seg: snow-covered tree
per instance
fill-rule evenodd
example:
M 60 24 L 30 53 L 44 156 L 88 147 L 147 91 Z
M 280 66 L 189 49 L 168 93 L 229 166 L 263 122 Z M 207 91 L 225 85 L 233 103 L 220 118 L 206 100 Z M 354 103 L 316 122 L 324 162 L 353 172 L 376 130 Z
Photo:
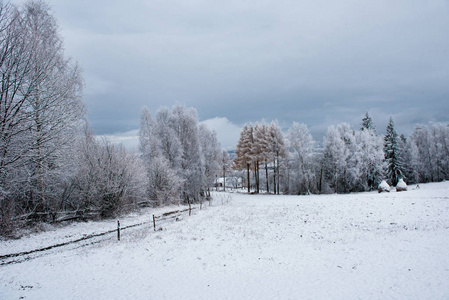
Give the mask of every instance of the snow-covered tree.
M 202 193 L 204 179 L 203 166 L 201 159 L 201 149 L 199 137 L 197 111 L 193 108 L 187 108 L 180 104 L 173 107 L 171 113 L 171 126 L 180 142 L 182 154 L 181 155 L 181 165 L 179 169 L 177 169 L 178 175 L 183 181 L 183 187 L 182 191 L 183 195 L 183 199 L 187 202 L 192 201 L 199 201 Z
M 383 178 L 385 168 L 383 146 L 383 141 L 381 137 L 377 136 L 376 132 L 372 129 L 366 129 L 358 131 L 355 135 L 357 146 L 357 157 L 358 179 L 358 190 L 364 191 L 376 189 Z
M 418 124 L 412 134 L 407 140 L 406 146 L 404 152 L 404 159 L 408 167 L 406 168 L 407 178 L 413 182 L 424 182 L 445 180 L 449 179 L 449 128 L 447 124 L 439 124 L 429 123 L 429 125 L 422 125 Z
M 141 160 L 137 155 L 127 152 L 122 145 L 114 145 L 105 139 L 97 140 L 86 126 L 85 132 L 85 136 L 79 139 L 78 145 L 76 151 L 76 161 L 78 165 L 78 169 L 73 180 L 73 186 L 74 190 L 68 208 L 80 211 L 91 211 L 102 217 L 108 217 L 117 215 L 130 210 L 136 207 L 137 203 L 146 199 L 145 194 L 145 188 L 147 185 L 147 179 L 145 167 Z
M 218 141 L 215 132 L 208 129 L 206 125 L 202 124 L 199 127 L 199 133 L 202 157 L 204 174 L 204 180 L 205 180 L 203 189 L 208 192 L 208 196 L 210 196 L 210 188 L 213 184 L 217 176 L 221 170 L 222 155 L 219 142 Z
M 79 67 L 69 59 L 65 58 L 62 40 L 59 34 L 56 20 L 51 14 L 50 6 L 41 1 L 28 1 L 19 7 L 9 4 L 0 3 L 0 70 L 1 74 L 0 95 L 0 131 L 1 135 L 0 148 L 0 212 L 11 209 L 19 209 L 23 212 L 34 212 L 36 216 L 42 216 L 47 211 L 56 210 L 62 205 L 60 200 L 63 196 L 67 177 L 65 173 L 71 171 L 66 167 L 74 145 L 76 133 L 80 128 L 85 111 L 81 99 L 82 81 Z
M 180 191 L 183 183 L 181 178 L 178 176 L 176 171 L 170 167 L 170 163 L 165 157 L 161 156 L 156 156 L 151 162 L 148 170 L 149 192 L 150 200 L 157 205 L 160 206 L 172 204 L 180 204 Z
M 163 108 L 158 111 L 154 120 L 146 109 L 142 110 L 140 136 L 140 146 L 141 154 L 147 168 L 149 183 L 148 193 L 151 200 L 155 200 L 158 205 L 163 205 L 181 199 L 186 202 L 201 201 L 208 191 L 216 176 L 220 171 L 220 146 L 217 140 L 215 132 L 211 131 L 204 125 L 199 124 L 196 110 L 179 104 L 171 108 Z M 167 195 L 177 200 L 168 200 Z M 175 196 L 175 190 L 179 193 Z
M 231 172 L 231 160 L 229 155 L 227 151 L 226 150 L 222 150 L 221 152 L 220 159 L 220 168 L 222 173 L 223 181 L 224 179 L 223 186 L 224 192 L 226 189 L 226 177 L 229 172 Z
M 142 154 L 142 159 L 148 166 L 154 158 L 160 156 L 162 150 L 161 140 L 158 135 L 159 134 L 157 125 L 148 109 L 144 107 L 142 110 L 140 123 L 139 136 L 139 148 Z
M 363 117 L 361 127 L 360 129 L 361 131 L 366 130 L 371 130 L 374 132 L 376 132 L 374 123 L 368 111 L 365 114 L 364 119 Z
M 395 129 L 394 125 L 394 121 L 391 116 L 386 130 L 386 134 L 384 138 L 384 150 L 385 160 L 387 164 L 387 176 L 391 184 L 395 187 L 400 178 L 404 178 L 403 169 L 403 161 L 401 155 L 401 151 L 399 137 Z
M 290 170 L 290 179 L 291 183 L 289 189 L 289 193 L 298 194 L 304 194 L 309 192 L 314 189 L 313 185 L 315 172 L 314 167 L 314 158 L 315 142 L 306 125 L 294 122 L 291 128 L 289 129 L 287 138 L 291 157 L 290 160 L 292 170 Z
M 182 148 L 181 142 L 177 133 L 173 125 L 174 120 L 173 116 L 171 112 L 168 108 L 162 108 L 157 112 L 156 117 L 156 136 L 157 140 L 153 142 L 153 146 L 157 149 L 156 145 L 159 145 L 159 150 L 155 150 L 167 159 L 170 165 L 170 167 L 177 170 L 181 168 Z
M 354 179 L 357 175 L 356 170 L 354 167 L 354 158 L 353 154 L 354 138 L 352 131 L 347 123 L 342 123 L 336 127 L 332 126 L 329 127 L 324 142 L 324 168 L 325 174 L 331 188 L 336 192 L 347 192 L 351 191 L 352 186 Z
M 36 85 L 35 91 L 28 98 L 26 103 L 32 116 L 30 127 L 31 152 L 28 157 L 30 170 L 33 175 L 31 179 L 35 188 L 37 211 L 44 211 L 49 204 L 45 198 L 54 194 L 54 190 L 49 193 L 45 191 L 54 185 L 55 178 L 51 178 L 51 174 L 57 170 L 57 161 L 67 147 L 72 148 L 74 137 L 77 133 L 84 114 L 84 107 L 80 100 L 81 98 L 82 81 L 79 68 L 63 57 L 63 43 L 57 32 L 58 28 L 56 21 L 49 12 L 50 8 L 44 2 L 28 2 L 24 8 L 24 24 L 34 45 L 34 55 L 31 61 L 33 66 L 29 75 L 30 80 Z

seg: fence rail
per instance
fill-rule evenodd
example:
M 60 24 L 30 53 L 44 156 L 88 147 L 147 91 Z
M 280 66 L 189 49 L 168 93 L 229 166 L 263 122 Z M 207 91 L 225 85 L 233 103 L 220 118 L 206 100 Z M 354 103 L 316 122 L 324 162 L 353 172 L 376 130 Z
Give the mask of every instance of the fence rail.
M 118 220 L 117 224 L 118 224 L 117 228 L 99 233 L 91 234 L 85 236 L 77 239 L 64 242 L 41 248 L 15 253 L 0 255 L 0 266 L 3 265 L 21 262 L 16 260 L 7 261 L 12 258 L 16 258 L 25 256 L 30 255 L 35 253 L 44 252 L 56 248 L 85 241 L 93 238 L 103 236 L 114 233 L 117 233 L 118 240 L 120 240 L 120 232 L 124 230 L 148 224 L 153 222 L 154 231 L 156 231 L 156 224 L 160 222 L 172 219 L 179 217 L 182 213 L 187 212 L 190 214 L 191 211 L 197 209 L 196 207 L 193 207 L 182 210 L 177 210 L 164 213 L 158 216 L 153 215 L 152 220 L 147 221 L 134 224 L 122 227 L 120 227 L 120 223 Z
M 85 241 L 117 232 L 117 239 L 120 240 L 120 235 L 121 231 L 132 228 L 145 225 L 153 222 L 153 227 L 154 231 L 157 231 L 157 224 L 161 222 L 177 218 L 184 213 L 187 212 L 191 215 L 192 210 L 198 209 L 202 209 L 202 203 L 200 203 L 199 207 L 192 207 L 189 202 L 189 207 L 185 209 L 172 211 L 163 213 L 161 215 L 157 216 L 153 214 L 151 220 L 130 225 L 124 227 L 120 227 L 120 223 L 117 219 L 117 228 L 99 233 L 90 234 L 74 240 L 67 241 L 62 243 L 56 244 L 41 248 L 15 253 L 0 255 L 0 266 L 9 264 L 18 263 L 38 257 L 33 254 L 44 253 L 52 249 L 65 246 L 72 245 Z M 231 195 L 227 194 L 225 195 L 220 195 L 222 205 L 232 199 Z M 102 240 L 83 245 L 82 246 L 101 242 L 105 240 Z M 112 239 L 112 236 L 107 239 Z

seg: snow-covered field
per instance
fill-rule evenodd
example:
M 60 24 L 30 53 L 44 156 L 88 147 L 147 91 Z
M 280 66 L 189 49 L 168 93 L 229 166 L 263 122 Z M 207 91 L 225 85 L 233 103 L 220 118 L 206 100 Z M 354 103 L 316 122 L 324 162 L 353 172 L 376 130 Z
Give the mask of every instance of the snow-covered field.
M 162 224 L 163 230 L 154 232 L 151 224 L 123 231 L 120 243 L 114 236 L 94 244 L 76 247 L 67 246 L 51 250 L 27 261 L 0 266 L 0 299 L 330 299 L 449 299 L 449 182 L 421 185 L 420 190 L 410 186 L 408 192 L 381 194 L 376 192 L 345 195 L 287 196 L 233 194 L 229 203 L 221 204 L 222 194 L 216 194 L 213 206 L 193 213 L 190 217 L 185 213 L 178 221 L 168 221 Z M 91 233 L 114 228 L 115 220 L 74 224 L 60 229 L 33 235 L 14 241 L 0 242 L 0 255 L 41 247 Z M 132 216 L 120 221 L 124 224 L 150 219 L 152 211 L 148 215 Z

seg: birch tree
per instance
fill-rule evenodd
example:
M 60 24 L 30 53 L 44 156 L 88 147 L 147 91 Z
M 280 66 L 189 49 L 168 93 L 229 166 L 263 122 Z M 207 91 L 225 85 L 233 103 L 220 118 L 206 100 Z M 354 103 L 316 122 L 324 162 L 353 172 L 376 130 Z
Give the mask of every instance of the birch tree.
M 292 156 L 292 166 L 296 169 L 292 171 L 295 183 L 294 186 L 295 186 L 291 192 L 295 194 L 304 194 L 308 192 L 312 189 L 312 185 L 314 174 L 314 152 L 315 142 L 306 125 L 294 122 L 291 128 L 289 129 L 287 138 L 290 152 Z
M 213 184 L 216 177 L 220 172 L 220 160 L 221 152 L 219 143 L 216 136 L 215 132 L 208 129 L 206 125 L 202 124 L 199 127 L 199 132 L 201 151 L 202 155 L 202 159 L 204 174 L 204 185 L 203 189 L 207 191 L 208 196 L 210 196 L 210 188 Z
M 79 67 L 64 56 L 63 44 L 58 32 L 58 27 L 48 5 L 40 1 L 29 1 L 19 8 L 8 4 L 1 4 L 0 15 L 0 67 L 1 71 L 0 112 L 1 141 L 0 146 L 0 189 L 2 193 L 0 208 L 17 206 L 20 198 L 20 209 L 37 213 L 53 209 L 60 204 L 46 198 L 56 199 L 61 191 L 54 188 L 60 185 L 57 180 L 62 177 L 67 154 L 73 146 L 74 137 L 81 124 L 84 113 L 84 106 L 81 101 L 82 80 Z

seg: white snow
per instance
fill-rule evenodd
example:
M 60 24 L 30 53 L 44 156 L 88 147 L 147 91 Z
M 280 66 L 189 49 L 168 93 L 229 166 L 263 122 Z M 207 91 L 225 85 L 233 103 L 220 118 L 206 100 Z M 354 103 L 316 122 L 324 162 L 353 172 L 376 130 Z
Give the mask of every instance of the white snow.
M 389 192 L 390 191 L 390 187 L 386 181 L 385 180 L 381 180 L 383 181 L 379 184 L 378 191 L 381 192 L 385 191 Z
M 222 205 L 223 193 L 216 194 L 212 207 L 206 206 L 189 216 L 185 213 L 178 222 L 173 220 L 162 224 L 163 231 L 153 232 L 152 224 L 122 232 L 122 241 L 117 241 L 113 236 L 106 241 L 83 247 L 58 248 L 49 253 L 21 263 L 0 266 L 0 299 L 127 299 L 372 299 L 449 299 L 449 231 L 449 182 L 434 184 L 421 184 L 419 190 L 410 185 L 407 193 L 362 193 L 345 195 L 289 196 L 233 194 L 231 201 Z M 49 241 L 48 235 L 53 235 L 55 243 L 66 239 L 65 235 L 80 236 L 90 228 L 87 224 L 74 224 L 68 227 L 40 234 L 31 235 L 23 240 L 0 242 L 0 253 L 17 252 L 42 244 L 39 239 Z M 89 226 L 110 227 L 116 226 L 114 220 L 99 223 L 89 222 Z M 141 218 L 150 219 L 150 214 Z
M 405 191 L 407 190 L 407 186 L 403 179 L 400 179 L 396 187 L 396 190 L 399 191 Z

